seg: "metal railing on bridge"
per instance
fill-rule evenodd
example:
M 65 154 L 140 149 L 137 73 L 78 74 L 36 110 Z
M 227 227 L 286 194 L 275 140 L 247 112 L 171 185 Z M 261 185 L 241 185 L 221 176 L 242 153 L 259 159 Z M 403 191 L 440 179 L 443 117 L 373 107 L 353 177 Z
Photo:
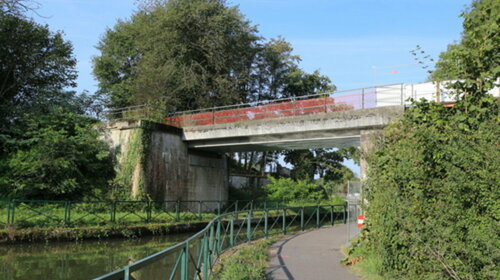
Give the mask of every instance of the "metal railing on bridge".
M 185 111 L 167 114 L 165 109 L 147 105 L 141 105 L 109 110 L 106 115 L 107 119 L 114 121 L 147 119 L 178 127 L 223 124 L 256 120 L 327 113 L 342 111 L 389 106 L 410 104 L 410 97 L 416 100 L 423 98 L 440 102 L 453 102 L 451 91 L 445 88 L 447 83 L 436 83 L 428 82 L 424 83 L 406 85 L 401 83 L 335 91 L 330 93 L 324 93 L 253 102 L 240 104 Z
M 111 273 L 95 278 L 95 280 L 126 280 L 133 279 L 137 280 L 158 279 L 154 276 L 162 275 L 161 279 L 178 280 L 206 280 L 211 278 L 212 270 L 220 255 L 228 249 L 239 244 L 277 234 L 286 234 L 313 228 L 319 228 L 325 225 L 333 225 L 337 222 L 346 223 L 346 205 L 317 205 L 315 206 L 283 207 L 272 208 L 252 209 L 245 211 L 236 211 L 219 215 L 212 219 L 204 229 L 182 242 L 176 245 L 139 260 Z
M 224 106 L 185 111 L 166 114 L 164 110 L 157 107 L 146 105 L 140 105 L 110 110 L 106 114 L 106 118 L 111 121 L 147 119 L 162 122 L 169 125 L 180 127 L 239 122 L 244 121 L 306 115 L 375 107 L 379 106 L 400 105 L 404 104 L 404 84 L 394 84 L 337 91 L 333 92 L 269 100 Z
M 165 120 L 167 124 L 178 127 L 222 124 L 267 119 L 328 113 L 339 111 L 345 111 L 357 109 L 372 108 L 379 106 L 402 105 L 404 101 L 403 96 L 403 84 L 395 84 L 393 85 L 388 85 L 337 91 L 330 93 L 325 93 L 254 102 L 241 104 L 195 110 L 179 112 L 168 116 Z

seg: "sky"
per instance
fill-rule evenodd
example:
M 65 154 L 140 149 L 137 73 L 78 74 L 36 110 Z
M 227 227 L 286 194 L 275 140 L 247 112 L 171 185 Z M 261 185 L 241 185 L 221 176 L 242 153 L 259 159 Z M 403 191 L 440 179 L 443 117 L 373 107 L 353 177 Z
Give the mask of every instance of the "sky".
M 294 53 L 302 58 L 300 65 L 308 73 L 319 69 L 322 74 L 328 76 L 340 90 L 394 83 L 414 83 L 426 81 L 427 73 L 415 61 L 410 52 L 418 45 L 435 59 L 448 45 L 460 39 L 462 18 L 457 17 L 471 1 L 467 0 L 231 0 L 228 4 L 238 6 L 247 19 L 257 26 L 261 35 L 266 38 L 274 38 L 281 36 L 290 42 L 294 48 Z M 112 28 L 119 19 L 127 19 L 136 9 L 135 0 L 37 0 L 42 6 L 33 17 L 39 23 L 48 24 L 51 29 L 63 31 L 66 39 L 73 43 L 79 74 L 77 92 L 87 90 L 91 93 L 96 91 L 96 82 L 92 75 L 92 57 L 99 54 L 95 47 L 107 28 Z

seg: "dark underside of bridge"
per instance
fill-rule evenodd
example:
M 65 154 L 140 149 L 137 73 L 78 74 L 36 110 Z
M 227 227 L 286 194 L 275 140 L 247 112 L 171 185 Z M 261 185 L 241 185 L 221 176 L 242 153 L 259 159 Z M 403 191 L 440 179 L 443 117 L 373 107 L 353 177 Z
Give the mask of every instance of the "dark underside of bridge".
M 348 146 L 360 146 L 360 138 L 359 134 L 347 133 L 340 133 L 337 131 L 334 133 L 329 133 L 326 131 L 316 133 L 311 132 L 298 134 L 271 134 L 264 136 L 249 136 L 224 138 L 223 141 L 213 140 L 209 140 L 189 141 L 188 144 L 191 149 L 195 149 L 216 152 L 233 152 L 258 151 L 298 150 L 320 148 L 338 148 Z

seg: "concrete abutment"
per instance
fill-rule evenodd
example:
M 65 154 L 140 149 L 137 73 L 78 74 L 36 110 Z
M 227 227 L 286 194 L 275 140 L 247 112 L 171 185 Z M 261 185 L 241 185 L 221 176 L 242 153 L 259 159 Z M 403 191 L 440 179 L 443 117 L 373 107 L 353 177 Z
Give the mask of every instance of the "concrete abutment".
M 123 189 L 133 197 L 148 197 L 157 201 L 194 200 L 227 200 L 228 176 L 227 159 L 223 154 L 189 149 L 187 143 L 182 140 L 182 129 L 146 121 L 125 121 L 109 123 L 101 130 L 104 139 L 108 142 L 115 159 L 117 176 L 114 183 Z

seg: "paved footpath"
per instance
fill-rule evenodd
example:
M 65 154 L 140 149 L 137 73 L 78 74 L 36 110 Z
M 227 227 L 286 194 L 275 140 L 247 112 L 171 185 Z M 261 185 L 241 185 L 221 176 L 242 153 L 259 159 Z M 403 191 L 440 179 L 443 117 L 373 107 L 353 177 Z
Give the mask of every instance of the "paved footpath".
M 343 266 L 339 263 L 344 257 L 340 250 L 341 246 L 347 242 L 346 237 L 347 229 L 346 225 L 336 225 L 336 226 L 298 233 L 293 235 L 287 236 L 271 246 L 270 257 L 270 264 L 268 270 L 268 274 L 272 280 L 358 280 L 359 278 L 350 273 L 347 268 Z

